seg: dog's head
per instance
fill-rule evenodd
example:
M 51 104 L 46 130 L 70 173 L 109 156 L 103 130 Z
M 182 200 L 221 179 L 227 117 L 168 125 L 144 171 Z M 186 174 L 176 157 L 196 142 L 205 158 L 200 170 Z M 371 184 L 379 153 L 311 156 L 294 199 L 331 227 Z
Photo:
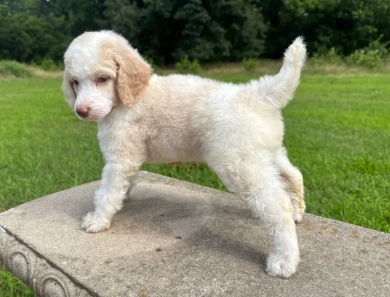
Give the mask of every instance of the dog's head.
M 81 120 L 82 119 L 97 121 L 103 119 L 117 105 L 121 102 L 127 107 L 131 107 L 137 98 L 147 86 L 151 75 L 151 66 L 145 62 L 136 50 L 132 48 L 126 40 L 121 36 L 111 31 L 101 31 L 99 32 L 87 32 L 74 39 L 65 53 L 64 58 L 65 67 L 64 76 L 62 87 L 66 100 Z

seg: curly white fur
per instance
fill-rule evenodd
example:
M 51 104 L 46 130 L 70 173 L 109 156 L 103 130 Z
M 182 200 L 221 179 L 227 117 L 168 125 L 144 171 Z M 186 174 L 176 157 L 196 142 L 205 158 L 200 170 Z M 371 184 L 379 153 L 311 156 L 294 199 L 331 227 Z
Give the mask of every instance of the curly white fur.
M 290 163 L 283 145 L 284 128 L 280 110 L 288 103 L 299 83 L 300 73 L 305 61 L 306 51 L 302 38 L 297 38 L 286 51 L 282 68 L 277 75 L 264 77 L 246 84 L 238 85 L 223 83 L 190 75 L 178 75 L 160 76 L 151 74 L 151 68 L 123 37 L 111 31 L 85 32 L 72 42 L 65 54 L 65 67 L 63 89 L 67 101 L 79 118 L 98 122 L 98 136 L 106 164 L 103 170 L 101 184 L 94 197 L 95 209 L 84 217 L 81 227 L 89 232 L 98 232 L 109 228 L 112 217 L 119 210 L 130 186 L 130 179 L 144 162 L 154 163 L 184 161 L 194 161 L 205 162 L 216 172 L 228 189 L 246 201 L 255 215 L 260 217 L 273 238 L 273 249 L 268 257 L 266 271 L 273 276 L 288 277 L 295 272 L 300 257 L 294 220 L 300 222 L 305 209 L 303 197 L 303 180 L 300 171 Z

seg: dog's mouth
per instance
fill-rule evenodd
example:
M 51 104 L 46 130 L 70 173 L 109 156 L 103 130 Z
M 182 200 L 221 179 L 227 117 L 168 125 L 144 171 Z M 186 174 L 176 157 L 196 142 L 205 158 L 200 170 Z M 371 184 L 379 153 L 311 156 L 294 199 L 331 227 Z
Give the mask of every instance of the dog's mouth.
M 102 120 L 106 115 L 106 114 L 95 111 L 94 113 L 92 110 L 90 110 L 87 112 L 83 112 L 76 110 L 75 112 L 79 119 L 89 121 L 94 121 L 96 122 Z

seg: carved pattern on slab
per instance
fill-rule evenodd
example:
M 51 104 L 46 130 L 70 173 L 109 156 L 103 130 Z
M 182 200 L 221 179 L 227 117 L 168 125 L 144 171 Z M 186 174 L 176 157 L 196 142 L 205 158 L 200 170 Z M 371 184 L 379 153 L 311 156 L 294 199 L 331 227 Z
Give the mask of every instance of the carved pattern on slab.
M 77 285 L 63 273 L 55 268 L 44 259 L 40 257 L 28 247 L 17 240 L 12 236 L 6 233 L 4 229 L 0 227 L 0 261 L 4 263 L 8 270 L 16 276 L 20 280 L 32 289 L 38 296 L 45 297 L 51 297 L 55 296 L 62 297 L 87 297 L 92 295 Z

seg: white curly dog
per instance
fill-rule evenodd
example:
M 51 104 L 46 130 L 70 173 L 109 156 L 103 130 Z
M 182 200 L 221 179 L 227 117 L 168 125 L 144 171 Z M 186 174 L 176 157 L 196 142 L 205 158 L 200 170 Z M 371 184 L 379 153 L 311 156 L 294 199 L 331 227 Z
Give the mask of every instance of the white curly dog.
M 303 180 L 300 171 L 289 162 L 283 143 L 284 127 L 280 110 L 291 100 L 299 83 L 300 73 L 305 61 L 306 51 L 302 38 L 297 38 L 285 53 L 283 65 L 279 73 L 274 76 L 266 76 L 248 83 L 239 85 L 224 83 L 191 75 L 176 75 L 160 76 L 153 74 L 150 66 L 123 37 L 111 31 L 85 32 L 72 41 L 64 56 L 65 67 L 63 89 L 66 100 L 80 119 L 98 122 L 98 136 L 105 161 L 101 183 L 94 197 L 95 210 L 83 217 L 82 228 L 89 232 L 98 232 L 109 228 L 113 215 L 120 210 L 131 183 L 131 177 L 136 174 L 142 163 L 170 163 L 180 161 L 191 161 L 204 162 L 215 171 L 229 190 L 247 202 L 253 213 L 262 219 L 266 228 L 273 237 L 273 248 L 267 259 L 266 270 L 270 276 L 288 277 L 295 272 L 300 258 L 295 223 L 301 221 L 305 210 Z

